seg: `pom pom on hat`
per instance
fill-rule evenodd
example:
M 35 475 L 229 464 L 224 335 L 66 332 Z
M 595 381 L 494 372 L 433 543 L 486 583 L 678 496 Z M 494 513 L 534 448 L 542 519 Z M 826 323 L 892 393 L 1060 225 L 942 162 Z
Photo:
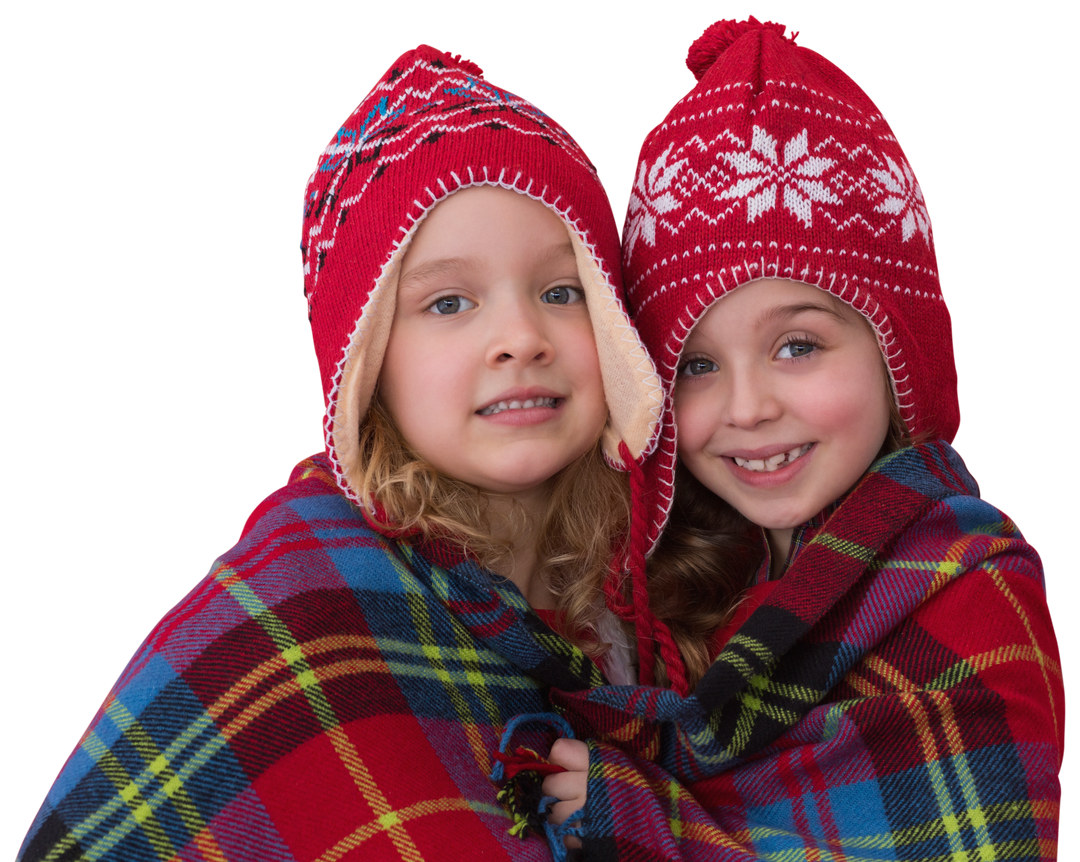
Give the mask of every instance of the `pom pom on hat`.
M 480 78 L 487 78 L 487 70 L 467 54 L 463 54 L 459 51 L 451 51 L 447 49 L 442 49 L 430 42 L 419 42 L 411 48 L 407 48 L 402 54 L 419 49 L 425 51 L 434 50 L 442 53 L 446 66 L 456 66 L 463 71 Z M 393 63 L 397 62 L 396 56 Z
M 764 29 L 775 30 L 789 42 L 797 42 L 802 35 L 802 31 L 774 18 L 760 18 L 752 12 L 747 12 L 744 18 L 727 15 L 717 18 L 705 25 L 686 47 L 686 52 L 683 56 L 683 65 L 689 73 L 694 83 L 698 83 L 713 66 L 723 53 L 748 32 Z

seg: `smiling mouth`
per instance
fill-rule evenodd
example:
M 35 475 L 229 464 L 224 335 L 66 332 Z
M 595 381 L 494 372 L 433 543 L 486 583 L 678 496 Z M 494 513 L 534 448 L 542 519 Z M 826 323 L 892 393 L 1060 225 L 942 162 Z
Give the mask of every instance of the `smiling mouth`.
M 552 397 L 539 397 L 522 400 L 501 401 L 477 411 L 478 415 L 485 416 L 495 415 L 508 410 L 530 409 L 536 407 L 543 407 L 554 409 L 560 399 Z
M 786 452 L 779 453 L 767 459 L 754 460 L 732 457 L 736 465 L 752 472 L 772 472 L 797 460 L 806 454 L 813 447 L 811 442 Z

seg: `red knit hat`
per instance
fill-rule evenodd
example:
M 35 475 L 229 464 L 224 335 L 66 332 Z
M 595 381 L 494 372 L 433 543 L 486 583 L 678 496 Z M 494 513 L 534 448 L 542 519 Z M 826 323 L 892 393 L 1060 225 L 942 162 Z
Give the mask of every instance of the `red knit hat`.
M 618 444 L 625 443 L 634 459 L 640 459 L 655 447 L 662 404 L 659 379 L 625 311 L 618 265 L 618 237 L 608 200 L 593 166 L 569 134 L 534 105 L 485 81 L 478 66 L 422 44 L 397 60 L 336 133 L 319 160 L 306 189 L 302 244 L 306 297 L 326 404 L 326 446 L 339 486 L 354 502 L 361 503 L 356 477 L 359 431 L 380 371 L 394 313 L 399 265 L 419 224 L 438 202 L 461 188 L 484 185 L 508 188 L 545 204 L 564 221 L 574 247 L 597 342 L 610 416 L 603 440 L 608 462 L 623 467 Z
M 668 396 L 661 446 L 646 466 L 652 508 L 651 545 L 658 539 L 672 501 L 676 437 L 669 398 L 685 340 L 695 324 L 715 301 L 742 284 L 761 278 L 784 278 L 821 287 L 861 312 L 875 329 L 901 414 L 910 433 L 952 439 L 960 422 L 950 320 L 939 286 L 931 227 L 922 192 L 899 144 L 879 111 L 858 85 L 825 58 L 785 37 L 783 24 L 721 21 L 709 27 L 690 49 L 687 60 L 699 83 L 644 140 L 624 231 L 623 260 L 629 300 L 642 337 L 658 365 Z
M 338 485 L 356 504 L 370 504 L 359 496 L 359 432 L 378 378 L 394 315 L 399 265 L 420 223 L 437 203 L 460 189 L 481 185 L 504 187 L 543 203 L 562 219 L 570 237 L 595 334 L 609 416 L 602 440 L 605 456 L 613 467 L 632 471 L 633 506 L 631 600 L 624 598 L 623 560 L 614 562 L 607 594 L 614 611 L 637 626 L 643 680 L 650 679 L 654 638 L 662 642 L 665 654 L 677 654 L 667 629 L 650 618 L 644 586 L 645 510 L 641 504 L 641 463 L 657 444 L 664 399 L 661 381 L 628 316 L 621 284 L 618 235 L 609 203 L 592 164 L 566 131 L 531 103 L 486 81 L 477 65 L 423 45 L 400 56 L 338 131 L 322 155 L 306 189 L 302 244 L 306 297 L 326 402 L 325 443 Z

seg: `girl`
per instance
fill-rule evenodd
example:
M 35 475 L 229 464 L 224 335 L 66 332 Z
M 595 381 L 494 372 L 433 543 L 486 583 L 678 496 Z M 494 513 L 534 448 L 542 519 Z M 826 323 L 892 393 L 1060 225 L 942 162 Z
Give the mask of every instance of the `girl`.
M 939 287 L 931 228 L 921 190 L 885 119 L 858 86 L 827 60 L 784 37 L 784 26 L 750 21 L 714 24 L 692 47 L 687 61 L 700 83 L 645 140 L 624 235 L 624 266 L 637 325 L 664 375 L 673 403 L 660 448 L 650 462 L 655 532 L 673 519 L 649 567 L 654 607 L 677 634 L 694 692 L 608 688 L 558 698 L 588 746 L 561 739 L 551 758 L 574 771 L 546 780 L 559 821 L 584 804 L 585 857 L 649 859 L 1055 859 L 1063 720 L 1061 675 L 1038 556 L 1007 517 L 979 499 L 977 486 L 950 445 L 959 420 L 949 318 Z M 737 617 L 714 638 L 709 628 L 729 614 L 748 583 Z M 709 576 L 715 560 L 725 560 L 730 576 L 724 584 Z M 759 553 L 742 553 L 755 532 Z
M 545 842 L 515 838 L 488 776 L 502 727 L 511 716 L 547 709 L 546 688 L 585 689 L 604 679 L 590 659 L 621 639 L 600 598 L 611 555 L 627 529 L 627 486 L 603 461 L 627 468 L 654 446 L 663 401 L 657 376 L 623 309 L 615 258 L 618 237 L 595 170 L 565 131 L 531 104 L 486 82 L 477 66 L 423 45 L 398 59 L 324 150 L 306 191 L 302 245 L 306 296 L 326 403 L 326 453 L 299 464 L 287 485 L 255 509 L 239 542 L 155 629 L 129 665 L 60 775 L 25 840 L 20 858 L 399 859 L 546 858 Z M 626 643 L 603 655 L 612 680 L 631 681 Z M 530 608 L 557 622 L 572 640 L 556 636 Z

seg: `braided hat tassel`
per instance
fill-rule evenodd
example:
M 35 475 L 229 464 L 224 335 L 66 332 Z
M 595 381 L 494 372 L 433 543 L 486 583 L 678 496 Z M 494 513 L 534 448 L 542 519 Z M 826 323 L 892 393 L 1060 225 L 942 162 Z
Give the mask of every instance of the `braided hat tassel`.
M 634 624 L 639 661 L 639 677 L 641 684 L 655 685 L 655 652 L 657 645 L 664 661 L 671 688 L 684 697 L 690 692 L 684 664 L 669 627 L 650 611 L 646 574 L 646 552 L 648 545 L 648 523 L 643 504 L 646 498 L 645 476 L 640 464 L 632 458 L 626 443 L 620 443 L 619 452 L 624 464 L 629 465 L 631 486 L 631 520 L 627 559 L 630 582 L 630 602 L 625 599 L 622 568 L 617 557 L 613 562 L 605 590 L 609 609 L 621 619 Z

